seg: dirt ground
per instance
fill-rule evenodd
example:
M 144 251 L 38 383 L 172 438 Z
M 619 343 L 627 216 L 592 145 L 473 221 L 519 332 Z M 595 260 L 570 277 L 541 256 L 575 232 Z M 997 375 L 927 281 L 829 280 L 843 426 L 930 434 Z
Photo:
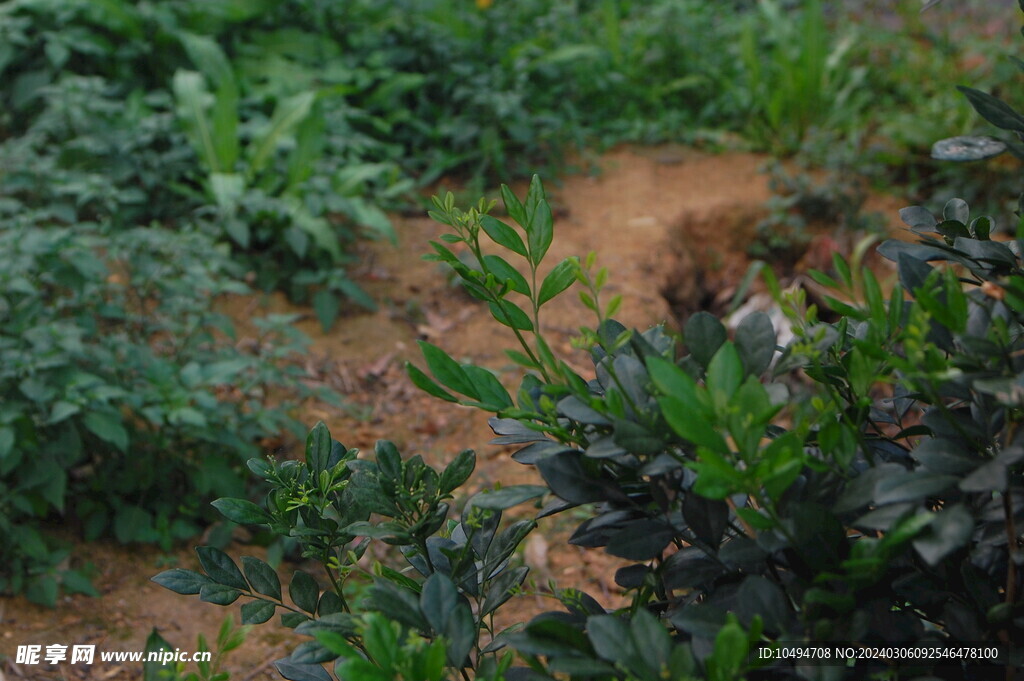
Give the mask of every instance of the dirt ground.
M 311 381 L 333 385 L 346 397 L 346 410 L 312 405 L 302 417 L 311 425 L 321 419 L 344 445 L 370 451 L 378 438 L 391 439 L 404 454 L 420 453 L 431 462 L 447 462 L 464 448 L 475 448 L 480 459 L 467 493 L 499 481 L 506 485 L 536 481 L 533 471 L 510 460 L 509 450 L 491 445 L 486 415 L 431 398 L 413 387 L 402 370 L 405 360 L 420 362 L 416 339 L 430 340 L 461 360 L 469 360 L 501 372 L 509 387 L 518 384 L 518 373 L 501 352 L 515 340 L 491 319 L 486 309 L 456 288 L 436 264 L 419 259 L 443 228 L 425 218 L 396 218 L 399 247 L 384 243 L 367 245 L 354 276 L 381 304 L 375 313 L 353 311 L 325 335 L 308 309 L 298 325 L 314 340 L 305 365 Z M 600 175 L 567 177 L 561 187 L 547 186 L 556 210 L 555 238 L 548 262 L 596 250 L 598 264 L 611 270 L 608 293 L 624 295 L 621 322 L 642 328 L 658 323 L 677 324 L 676 313 L 730 300 L 749 263 L 746 252 L 769 195 L 766 176 L 758 171 L 767 158 L 750 154 L 712 155 L 684 148 L 623 149 L 602 157 Z M 95 564 L 101 598 L 65 596 L 54 611 L 40 608 L 20 598 L 0 599 L 0 658 L 0 679 L 140 679 L 139 664 L 16 665 L 13 661 L 17 645 L 95 644 L 98 651 L 140 651 L 153 627 L 174 646 L 193 652 L 199 633 L 213 640 L 226 613 L 237 618 L 240 601 L 226 609 L 173 593 L 148 581 L 152 575 L 173 566 L 198 569 L 191 545 L 167 554 L 154 546 L 79 545 L 72 560 Z M 544 520 L 523 554 L 537 586 L 553 578 L 559 585 L 580 587 L 609 605 L 615 603 L 614 564 L 605 556 L 565 545 L 569 524 L 556 518 Z M 298 637 L 273 623 L 254 628 L 243 646 L 226 659 L 234 681 L 278 678 L 271 664 L 298 644 Z M 550 305 L 542 319 L 558 351 L 586 375 L 587 357 L 569 344 L 580 325 L 592 323 L 572 295 Z M 249 316 L 294 310 L 275 295 L 226 302 L 244 334 Z M 538 592 L 515 601 L 507 618 L 522 618 L 557 605 Z M 827 256 L 831 247 L 849 248 L 842 235 L 824 234 L 798 269 Z M 902 204 L 895 198 L 872 199 L 871 207 L 891 219 Z M 261 549 L 237 543 L 228 551 L 234 556 L 261 555 Z

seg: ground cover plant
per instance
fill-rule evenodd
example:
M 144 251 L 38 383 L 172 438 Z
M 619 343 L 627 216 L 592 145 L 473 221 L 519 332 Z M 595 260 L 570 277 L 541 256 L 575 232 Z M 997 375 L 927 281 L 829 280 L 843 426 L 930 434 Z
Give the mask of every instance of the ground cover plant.
M 255 320 L 264 330 L 252 350 L 241 350 L 231 343 L 232 323 L 212 307 L 217 296 L 248 290 L 233 278 L 234 264 L 201 233 L 172 233 L 160 228 L 138 228 L 107 237 L 80 224 L 74 229 L 13 223 L 0 233 L 0 319 L 0 389 L 6 397 L 0 415 L 0 526 L 4 534 L 2 588 L 52 606 L 60 587 L 92 593 L 86 569 L 63 569 L 69 549 L 44 530 L 44 520 L 57 516 L 68 517 L 87 540 L 110 535 L 123 542 L 159 542 L 169 549 L 171 542 L 195 535 L 212 517 L 206 508 L 208 500 L 227 492 L 244 493 L 250 486 L 241 471 L 244 460 L 258 451 L 257 441 L 294 428 L 293 400 L 316 394 L 295 381 L 297 367 L 279 364 L 303 351 L 305 339 L 290 328 L 291 316 Z

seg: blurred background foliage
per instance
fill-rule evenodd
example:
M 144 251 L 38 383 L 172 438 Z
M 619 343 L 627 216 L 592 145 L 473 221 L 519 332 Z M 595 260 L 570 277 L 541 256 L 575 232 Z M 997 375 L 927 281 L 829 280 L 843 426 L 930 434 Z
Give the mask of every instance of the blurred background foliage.
M 786 0 L 346 0 L 6 0 L 0 3 L 0 385 L 0 536 L 4 536 L 0 588 L 52 603 L 59 587 L 88 590 L 86 575 L 65 568 L 65 554 L 38 523 L 73 509 L 87 537 L 112 535 L 124 541 L 168 541 L 194 532 L 210 497 L 238 493 L 241 466 L 259 439 L 296 424 L 289 415 L 294 401 L 269 402 L 270 390 L 297 387 L 282 359 L 301 351 L 304 340 L 284 318 L 266 320 L 265 344 L 254 351 L 232 345 L 230 323 L 213 310 L 217 295 L 258 289 L 284 291 L 294 302 L 311 305 L 326 330 L 354 305 L 372 309 L 374 301 L 346 274 L 360 239 L 396 239 L 388 213 L 421 209 L 428 190 L 451 185 L 478 192 L 515 178 L 585 169 L 593 153 L 621 143 L 682 143 L 717 149 L 750 149 L 833 170 L 825 180 L 779 176 L 789 195 L 827 195 L 846 207 L 863 182 L 900 189 L 909 201 L 925 202 L 951 187 L 978 208 L 1017 189 L 1015 166 L 1002 160 L 980 170 L 930 161 L 927 150 L 935 139 L 985 130 L 985 125 L 952 86 L 960 82 L 1005 96 L 1017 73 L 1003 55 L 1014 28 L 997 2 L 962 2 L 919 16 L 917 2 Z M 115 475 L 130 463 L 159 476 Z M 154 480 L 177 480 L 173 493 L 155 493 Z

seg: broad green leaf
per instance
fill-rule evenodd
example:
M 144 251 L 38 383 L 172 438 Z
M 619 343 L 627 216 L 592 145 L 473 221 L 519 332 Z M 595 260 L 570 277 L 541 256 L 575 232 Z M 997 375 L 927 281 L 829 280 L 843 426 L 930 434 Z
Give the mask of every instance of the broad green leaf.
M 199 72 L 180 70 L 173 75 L 172 86 L 178 105 L 178 115 L 192 138 L 193 143 L 210 172 L 222 172 L 232 170 L 221 166 L 214 142 L 212 124 L 206 112 L 206 101 L 210 96 L 203 77 Z
M 545 278 L 542 283 L 538 297 L 538 305 L 542 305 L 570 287 L 576 279 L 576 274 L 579 270 L 579 258 L 571 257 L 560 262 Z
M 129 436 L 120 419 L 116 414 L 105 412 L 89 412 L 83 419 L 83 425 L 95 435 L 101 439 L 115 446 L 122 452 L 127 452 L 129 443 Z
M 306 91 L 293 96 L 280 102 L 276 108 L 268 126 L 257 134 L 252 149 L 249 166 L 250 179 L 263 170 L 278 147 L 300 122 L 308 116 L 316 99 L 316 92 Z
M 913 540 L 913 546 L 925 561 L 931 566 L 936 566 L 945 558 L 968 543 L 975 528 L 975 522 L 972 515 L 965 505 L 961 503 L 937 512 L 927 531 Z

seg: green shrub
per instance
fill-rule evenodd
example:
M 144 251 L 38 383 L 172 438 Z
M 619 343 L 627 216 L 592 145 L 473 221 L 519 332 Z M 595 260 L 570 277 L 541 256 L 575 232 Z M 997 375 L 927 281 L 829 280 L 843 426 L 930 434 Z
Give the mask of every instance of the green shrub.
M 773 659 L 773 651 L 798 643 L 827 645 L 836 665 L 865 674 L 975 674 L 977 660 L 856 661 L 840 650 L 900 644 L 955 651 L 961 645 L 998 652 L 1000 665 L 1024 662 L 1011 646 L 1023 627 L 1016 558 L 1024 483 L 1020 440 L 1024 283 L 1019 242 L 992 242 L 990 217 L 970 218 L 965 202 L 949 201 L 941 221 L 917 206 L 900 213 L 921 242 L 886 241 L 880 252 L 898 263 L 900 282 L 887 300 L 871 270 L 852 271 L 839 255 L 834 258 L 835 277 L 816 272 L 837 322 L 824 323 L 799 293 L 783 295 L 768 276 L 797 337 L 783 349 L 766 314 L 744 319 L 731 341 L 723 324 L 705 312 L 691 316 L 684 329 L 685 352 L 660 328 L 634 333 L 608 318 L 618 301 L 599 301 L 606 274 L 571 258 L 535 278 L 552 238 L 550 208 L 536 179 L 524 201 L 502 189 L 510 224 L 489 216 L 487 203 L 463 212 L 449 198 L 435 201 L 434 217 L 454 230 L 434 245 L 436 257 L 450 263 L 463 284 L 520 343 L 508 356 L 529 370 L 514 399 L 486 368 L 456 362 L 437 346 L 421 343 L 428 372 L 409 366 L 411 380 L 436 397 L 491 412 L 497 444 L 524 445 L 512 458 L 537 468 L 546 485 L 510 487 L 473 496 L 459 523 L 447 522 L 446 496 L 472 472 L 470 452 L 438 474 L 416 457 L 403 461 L 389 443 L 378 444 L 375 462 L 358 459 L 318 426 L 308 437 L 305 463 L 250 461 L 250 467 L 273 484 L 265 509 L 240 500 L 220 500 L 216 506 L 231 520 L 265 525 L 304 542 L 307 556 L 323 565 L 332 585 L 325 592 L 304 572 L 293 577 L 290 607 L 264 565 L 247 557 L 245 578 L 225 553 L 198 548 L 205 573 L 171 570 L 154 578 L 168 588 L 222 604 L 248 595 L 247 622 L 263 622 L 280 606 L 297 632 L 316 635 L 278 667 L 289 680 L 327 679 L 315 664 L 335 658 L 339 679 L 396 678 L 399 645 L 427 658 L 444 645 L 449 672 L 435 666 L 425 678 L 448 678 L 465 666 L 478 668 L 478 678 L 650 679 L 821 678 L 828 668 L 802 666 L 797 658 Z M 628 605 L 614 610 L 579 590 L 557 592 L 566 610 L 541 614 L 480 650 L 481 615 L 526 577 L 518 568 L 501 577 L 494 571 L 539 520 L 571 509 L 580 522 L 569 542 L 628 561 L 614 576 Z M 589 381 L 554 354 L 540 327 L 541 307 L 576 282 L 599 323 L 581 337 L 595 364 Z M 380 565 L 370 596 L 354 606 L 344 598 L 343 578 L 355 570 L 369 537 L 403 546 L 404 557 L 425 581 Z M 497 515 L 475 516 L 480 508 L 503 509 L 548 493 L 550 502 L 535 516 L 496 535 Z M 528 668 L 496 666 L 488 653 L 503 645 L 516 650 Z M 447 243 L 463 243 L 478 258 L 475 266 L 451 256 Z M 484 236 L 501 249 L 505 256 L 483 255 Z M 798 369 L 811 383 L 790 380 Z
M 245 495 L 249 486 L 240 471 L 243 461 L 258 451 L 257 440 L 295 428 L 288 406 L 299 369 L 281 364 L 303 348 L 305 339 L 290 328 L 291 318 L 257 320 L 262 336 L 250 351 L 234 347 L 232 323 L 212 307 L 219 296 L 248 290 L 234 281 L 236 267 L 202 234 L 143 227 L 105 236 L 81 223 L 71 229 L 14 223 L 0 233 L 0 391 L 6 396 L 0 412 L 0 564 L 0 590 L 26 593 L 34 601 L 53 604 L 59 584 L 71 590 L 91 590 L 79 571 L 57 569 L 67 553 L 44 529 L 43 521 L 62 515 L 87 539 L 111 535 L 123 542 L 159 542 L 168 549 L 172 541 L 195 535 L 210 517 L 205 501 L 226 494 Z

